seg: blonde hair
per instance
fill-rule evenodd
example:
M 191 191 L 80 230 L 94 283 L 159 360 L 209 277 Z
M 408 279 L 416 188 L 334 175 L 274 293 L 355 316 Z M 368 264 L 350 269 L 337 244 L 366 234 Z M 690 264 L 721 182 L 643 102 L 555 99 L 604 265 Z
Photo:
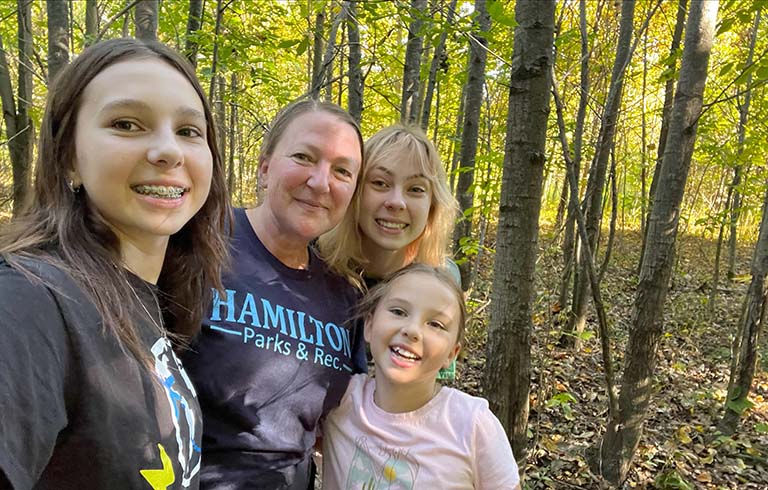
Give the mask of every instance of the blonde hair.
M 423 175 L 429 180 L 431 189 L 431 203 L 425 230 L 418 238 L 405 247 L 405 266 L 415 261 L 439 267 L 445 262 L 448 243 L 458 210 L 458 205 L 448 186 L 446 174 L 435 146 L 419 127 L 397 124 L 380 130 L 365 142 L 365 160 L 360 178 L 360 183 L 347 212 L 339 225 L 319 238 L 318 244 L 321 255 L 332 269 L 362 288 L 361 274 L 368 262 L 362 251 L 362 234 L 358 225 L 365 182 L 369 170 L 381 162 L 415 162 Z

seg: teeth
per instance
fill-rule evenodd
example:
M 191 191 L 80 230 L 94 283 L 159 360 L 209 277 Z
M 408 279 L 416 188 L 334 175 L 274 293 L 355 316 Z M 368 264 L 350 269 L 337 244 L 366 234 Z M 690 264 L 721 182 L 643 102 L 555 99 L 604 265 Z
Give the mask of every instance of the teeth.
M 416 355 L 401 349 L 397 347 L 393 347 L 390 349 L 398 355 L 407 359 L 416 361 L 420 359 L 420 357 Z
M 385 228 L 392 229 L 404 229 L 407 225 L 408 224 L 402 223 L 395 223 L 382 220 L 379 219 L 375 221 L 380 225 Z
M 151 185 L 138 185 L 132 187 L 133 190 L 142 195 L 147 195 L 155 197 L 175 199 L 181 198 L 185 191 L 184 188 L 173 186 Z

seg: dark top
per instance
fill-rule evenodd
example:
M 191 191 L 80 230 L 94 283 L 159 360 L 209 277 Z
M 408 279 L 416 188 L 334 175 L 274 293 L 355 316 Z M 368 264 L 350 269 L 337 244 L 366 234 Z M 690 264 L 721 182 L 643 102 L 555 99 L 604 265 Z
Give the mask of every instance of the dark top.
M 134 313 L 141 339 L 154 362 L 148 367 L 119 345 L 114 336 L 106 331 L 96 308 L 71 277 L 58 268 L 38 260 L 24 259 L 22 264 L 42 281 L 30 280 L 0 259 L 0 420 L 0 488 L 27 489 L 197 489 L 200 460 L 201 415 L 194 391 L 167 341 L 147 316 L 148 311 L 157 319 L 161 315 L 151 285 L 134 276 L 131 283 L 147 309 Z
M 363 336 L 345 324 L 358 298 L 356 291 L 347 281 L 331 272 L 312 251 L 307 270 L 291 269 L 283 264 L 266 249 L 253 231 L 244 210 L 235 211 L 234 234 L 231 244 L 233 269 L 223 276 L 224 296 L 215 293 L 211 308 L 198 337 L 184 357 L 184 362 L 197 388 L 204 418 L 202 489 L 307 489 L 308 469 L 319 420 L 340 402 L 352 373 L 364 372 L 366 366 L 353 363 L 363 346 Z

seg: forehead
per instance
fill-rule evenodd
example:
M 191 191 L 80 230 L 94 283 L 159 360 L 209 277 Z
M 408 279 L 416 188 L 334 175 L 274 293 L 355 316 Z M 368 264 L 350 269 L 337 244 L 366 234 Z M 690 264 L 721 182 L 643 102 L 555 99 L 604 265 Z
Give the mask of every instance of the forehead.
M 143 100 L 152 98 L 152 106 L 156 107 L 158 103 L 180 105 L 187 106 L 203 113 L 203 103 L 195 89 L 186 76 L 166 62 L 155 58 L 140 58 L 118 62 L 105 68 L 89 82 L 83 92 L 82 105 L 105 105 L 117 100 L 126 100 L 130 99 Z
M 389 289 L 384 298 L 392 299 L 400 298 L 416 302 L 424 306 L 431 306 L 437 309 L 444 309 L 449 308 L 453 311 L 458 312 L 459 307 L 457 298 L 454 291 L 450 287 L 437 277 L 431 274 L 423 272 L 409 272 L 393 280 L 390 284 Z
M 413 178 L 420 177 L 432 180 L 432 170 L 428 168 L 425 156 L 408 148 L 408 146 L 401 144 L 396 144 L 390 147 L 385 148 L 376 155 L 372 156 L 368 163 L 369 172 L 375 172 L 382 173 L 399 178 Z

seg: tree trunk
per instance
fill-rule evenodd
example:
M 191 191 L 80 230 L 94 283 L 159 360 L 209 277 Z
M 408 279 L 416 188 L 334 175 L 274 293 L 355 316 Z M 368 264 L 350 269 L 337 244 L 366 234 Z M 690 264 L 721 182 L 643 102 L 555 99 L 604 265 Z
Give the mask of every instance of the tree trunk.
M 420 126 L 426 132 L 429 125 L 431 107 L 437 79 L 437 74 L 439 69 L 447 70 L 447 57 L 445 51 L 445 47 L 448 31 L 448 27 L 453 24 L 454 13 L 456 8 L 457 0 L 451 0 L 444 23 L 445 26 L 441 34 L 431 62 L 429 75 L 425 91 L 423 108 L 420 120 Z
M 452 154 L 450 172 L 450 187 L 455 196 L 457 192 L 456 180 L 457 182 L 457 170 L 461 152 L 461 133 L 464 114 L 464 110 L 466 98 L 467 84 L 462 84 L 459 106 L 456 118 L 456 128 L 452 140 Z M 458 250 L 458 244 L 454 243 L 453 248 L 454 252 Z
M 509 103 L 494 271 L 490 308 L 484 389 L 491 408 L 506 429 L 520 468 L 525 468 L 527 456 L 526 437 L 529 406 L 531 359 L 532 306 L 535 294 L 534 276 L 542 186 L 554 45 L 555 0 L 517 0 L 514 10 L 518 24 L 515 30 L 509 97 Z
M 768 301 L 768 284 L 765 279 L 768 274 L 768 191 L 766 191 L 763 204 L 762 217 L 758 239 L 753 256 L 751 271 L 752 279 L 745 300 L 745 305 L 739 327 L 741 331 L 737 337 L 740 341 L 736 343 L 734 351 L 737 361 L 731 375 L 724 415 L 720 425 L 721 430 L 727 434 L 732 434 L 737 428 L 742 412 L 748 405 L 748 395 L 750 391 L 756 366 L 758 341 L 766 316 L 766 305 Z
M 462 288 L 466 291 L 470 286 L 470 270 L 471 264 L 462 247 L 462 239 L 471 239 L 474 194 L 472 190 L 474 179 L 475 161 L 479 128 L 479 118 L 483 100 L 485 77 L 485 68 L 487 56 L 487 41 L 484 36 L 490 29 L 490 18 L 486 6 L 486 0 L 475 0 L 475 18 L 473 22 L 473 32 L 470 36 L 470 50 L 463 124 L 461 142 L 460 165 L 460 171 L 456 193 L 461 211 L 463 215 L 456 227 L 454 233 L 454 247 L 456 258 L 460 261 L 459 265 L 462 283 Z
M 203 14 L 203 0 L 190 0 L 185 39 L 185 47 L 184 54 L 193 67 L 197 67 L 197 54 L 199 45 L 196 38 L 196 33 L 202 28 Z
M 643 218 L 645 222 L 643 239 L 640 257 L 644 257 L 648 227 L 648 222 L 651 212 L 659 177 L 661 173 L 661 169 L 666 143 L 674 97 L 674 92 L 676 77 L 669 76 L 665 85 L 665 95 L 662 113 L 661 127 L 657 152 L 657 157 L 648 197 L 648 205 L 647 216 Z M 675 54 L 679 49 L 686 17 L 688 0 L 678 0 L 675 29 L 673 35 L 669 56 L 672 60 L 667 70 L 674 71 L 677 64 Z M 641 267 L 641 260 L 638 263 L 638 275 Z
M 32 78 L 31 65 L 32 44 L 31 21 L 31 0 L 17 0 L 18 41 L 17 92 L 14 99 L 11 75 L 0 37 L 0 98 L 6 130 L 7 142 L 12 167 L 13 183 L 12 197 L 13 201 L 12 213 L 16 216 L 26 203 L 29 192 L 30 171 L 33 153 L 34 127 L 29 113 L 32 97 Z
M 141 0 L 136 3 L 134 20 L 135 26 L 135 37 L 140 40 L 153 41 L 157 41 L 158 17 L 158 0 Z
M 423 25 L 422 16 L 426 16 L 427 0 L 411 0 L 410 13 L 411 19 L 408 30 L 408 37 L 406 48 L 403 77 L 403 86 L 400 110 L 400 121 L 411 123 L 416 122 L 418 115 L 418 106 L 420 82 L 420 66 L 423 41 L 423 37 L 420 32 Z
M 323 37 L 325 21 L 325 11 L 324 8 L 316 12 L 313 36 L 312 63 L 309 91 L 314 99 L 319 98 L 319 87 L 317 98 L 314 94 L 314 88 L 321 86 L 322 66 L 324 41 Z
M 360 39 L 357 6 L 357 0 L 346 0 L 349 47 L 349 69 L 348 92 L 348 110 L 350 114 L 359 124 L 361 119 L 363 104 L 363 85 L 361 67 L 361 54 Z
M 608 94 L 605 105 L 598 137 L 597 150 L 592 163 L 585 193 L 585 224 L 588 234 L 590 250 L 596 255 L 597 242 L 602 214 L 602 199 L 610 153 L 613 146 L 617 120 L 621 103 L 625 72 L 631 58 L 631 45 L 635 4 L 635 0 L 623 0 L 622 5 L 619 38 Z M 561 339 L 561 345 L 579 347 L 579 334 L 583 331 L 585 322 L 589 288 L 584 251 L 586 247 L 582 247 L 577 257 L 578 274 L 574 286 L 573 302 L 565 333 Z
M 337 14 L 332 23 L 324 54 L 317 79 L 313 82 L 313 86 L 310 93 L 312 98 L 318 100 L 320 97 L 320 92 L 323 87 L 330 84 L 333 61 L 335 56 L 336 44 L 336 39 L 339 25 L 344 19 L 346 12 L 346 8 L 342 7 L 341 11 Z
M 577 190 L 581 171 L 582 148 L 587 105 L 589 101 L 590 83 L 590 76 L 589 63 L 590 49 L 588 41 L 586 6 L 586 0 L 579 0 L 581 53 L 580 88 L 580 94 L 574 133 L 573 145 L 574 149 L 573 166 L 574 175 L 577 183 Z M 562 247 L 563 261 L 563 271 L 560 285 L 559 302 L 562 309 L 566 308 L 569 289 L 577 252 L 574 226 L 576 210 L 571 204 L 574 200 L 569 200 L 568 210 Z M 580 196 L 576 195 L 576 203 Z M 566 178 L 565 186 L 569 185 Z
M 229 120 L 228 135 L 228 188 L 230 199 L 234 194 L 235 162 L 237 111 L 237 105 L 235 99 L 238 89 L 238 81 L 236 73 L 232 73 L 230 80 Z
M 738 161 L 734 168 L 734 175 L 731 187 L 732 191 L 729 238 L 728 247 L 728 278 L 732 280 L 735 276 L 735 264 L 737 229 L 738 221 L 741 209 L 741 193 L 740 186 L 743 175 L 743 165 Z M 750 72 L 745 83 L 746 89 L 743 102 L 739 107 L 739 115 L 738 142 L 737 159 L 740 159 L 744 149 L 744 142 L 752 92 L 751 88 L 752 84 L 752 72 Z M 745 66 L 750 66 L 753 61 L 755 47 L 760 21 L 760 12 L 758 9 L 753 26 L 748 57 Z
M 620 415 L 610 420 L 603 441 L 598 445 L 600 462 L 599 471 L 610 482 L 617 485 L 625 479 L 638 444 L 652 391 L 657 347 L 662 333 L 663 308 L 674 260 L 675 244 L 680 215 L 680 208 L 694 147 L 698 120 L 700 116 L 709 58 L 715 32 L 718 4 L 717 0 L 692 0 L 685 37 L 684 50 L 662 166 L 659 179 L 666 184 L 657 189 L 649 222 L 647 243 L 633 310 L 619 400 Z
M 85 26 L 86 24 L 85 33 L 85 47 L 87 47 L 95 41 L 98 35 L 99 27 L 99 17 L 97 1 L 95 0 L 86 0 L 85 7 Z
M 56 76 L 63 67 L 66 66 L 69 60 L 69 38 L 68 34 L 69 18 L 68 5 L 67 0 L 50 0 L 46 3 L 47 11 L 48 43 L 48 79 L 49 85 L 55 80 Z
M 214 29 L 214 39 L 211 64 L 211 77 L 209 89 L 209 101 L 213 104 L 215 99 L 214 98 L 216 87 L 218 64 L 219 40 L 223 14 L 225 7 L 222 0 L 217 0 L 216 7 L 216 15 Z

